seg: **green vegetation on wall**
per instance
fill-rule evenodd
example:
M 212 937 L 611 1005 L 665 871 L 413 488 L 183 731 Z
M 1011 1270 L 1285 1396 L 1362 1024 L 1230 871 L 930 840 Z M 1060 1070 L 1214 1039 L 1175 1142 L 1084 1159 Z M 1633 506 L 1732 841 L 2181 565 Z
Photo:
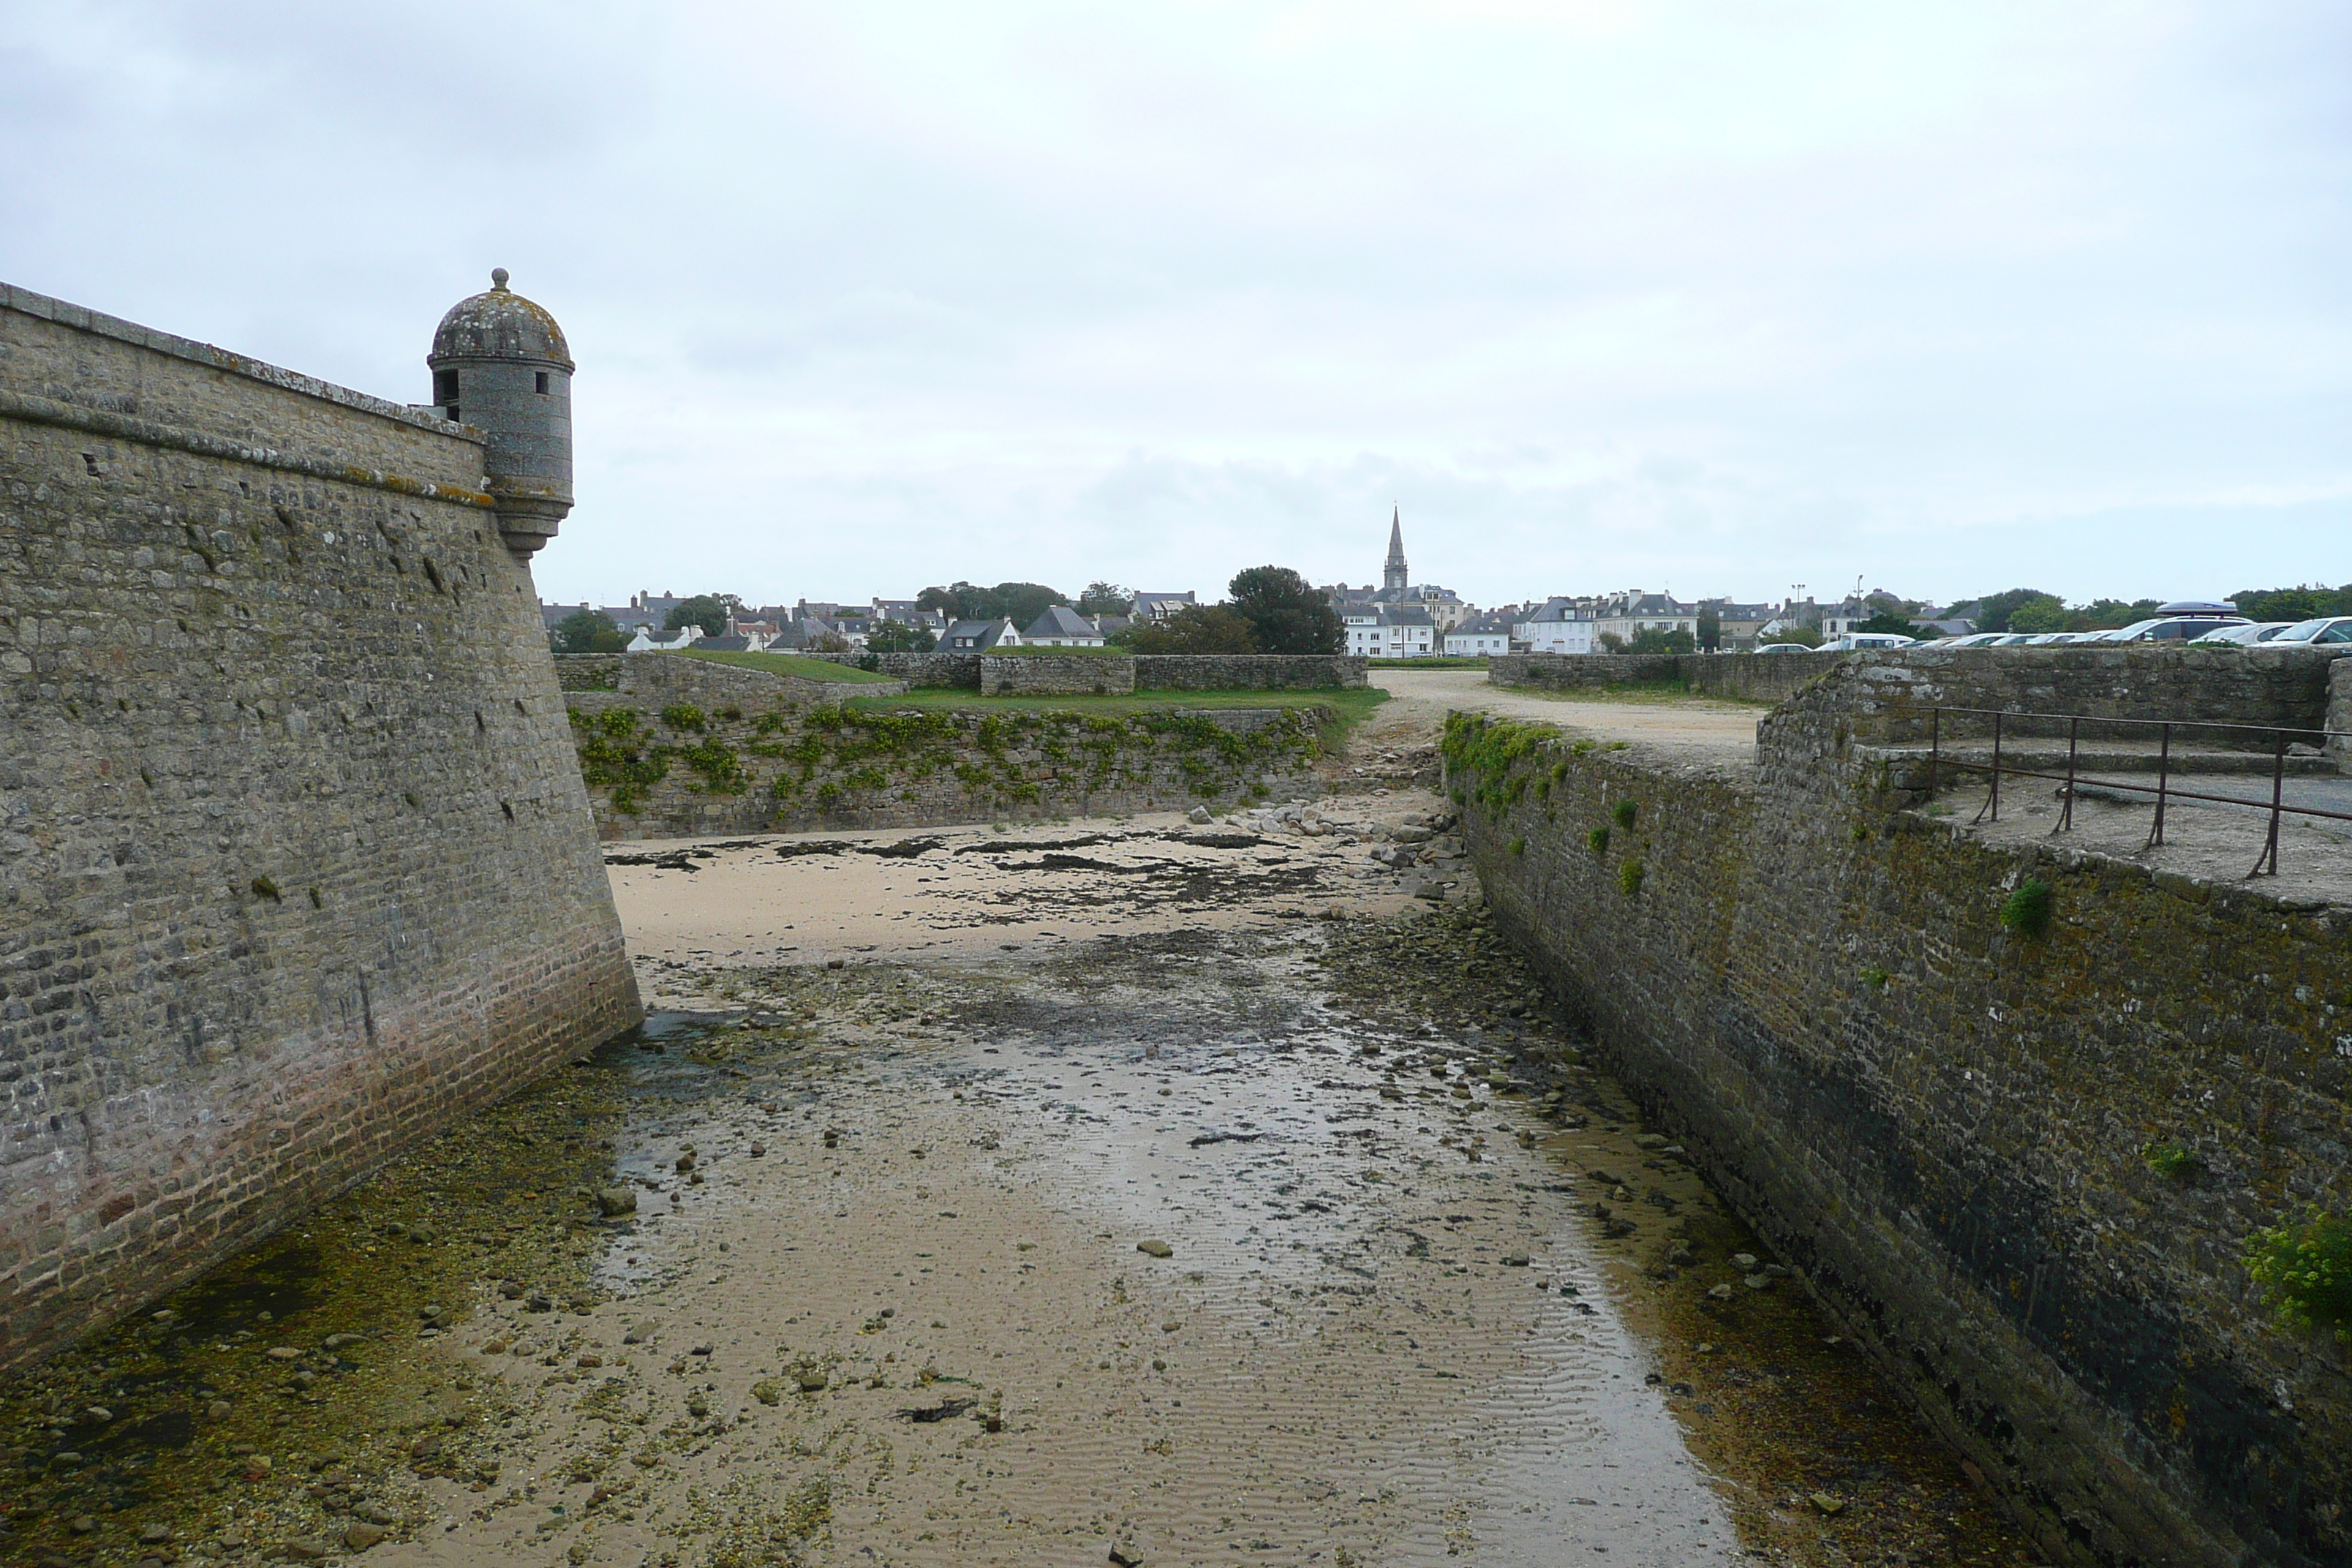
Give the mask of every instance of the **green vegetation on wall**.
M 2302 1216 L 2260 1231 L 2249 1238 L 2243 1261 L 2251 1276 L 2263 1288 L 2270 1304 L 2282 1321 L 2293 1326 L 2330 1330 L 2352 1342 L 2352 1221 L 2315 1208 Z

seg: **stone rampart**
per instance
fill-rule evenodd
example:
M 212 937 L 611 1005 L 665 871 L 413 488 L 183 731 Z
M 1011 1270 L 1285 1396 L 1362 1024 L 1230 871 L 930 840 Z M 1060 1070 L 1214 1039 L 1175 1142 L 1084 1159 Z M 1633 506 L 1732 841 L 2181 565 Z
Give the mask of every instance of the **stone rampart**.
M 2282 1323 L 2238 1262 L 2251 1235 L 2314 1206 L 2352 1214 L 2345 1129 L 2352 1125 L 2351 910 L 2304 906 L 2069 852 L 1989 847 L 1947 824 L 1838 787 L 1838 773 L 1767 783 L 1591 750 L 1549 729 L 1456 716 L 1445 749 L 1469 843 L 1497 919 L 1590 1023 L 1601 1055 L 1940 1427 L 2033 1520 L 2053 1561 L 2112 1563 L 2342 1565 L 2352 1559 L 2352 1397 L 2341 1343 Z M 2028 880 L 2050 889 L 2047 930 L 2003 912 Z M 1967 689 L 2002 689 L 2006 672 Z
M 852 829 L 1110 815 L 1321 793 L 1314 772 L 1326 710 L 1309 708 L 1161 711 L 1119 716 L 1065 712 L 940 710 L 877 713 L 782 701 L 688 712 L 650 710 L 622 692 L 570 692 L 581 771 L 590 787 L 600 836 L 614 839 L 825 828 Z
M 1588 655 L 1526 654 L 1497 656 L 1488 661 L 1488 681 L 1492 685 L 1567 690 L 1651 686 L 1732 700 L 1778 702 L 1800 691 L 1824 674 L 1833 656 L 1730 654 L 1705 655 Z
M 862 668 L 907 681 L 910 688 L 979 690 L 981 683 L 980 662 L 982 656 L 974 652 L 936 652 L 929 653 L 854 653 L 804 654 L 801 656 Z
M 1368 658 L 1353 656 L 1252 655 L 1143 655 L 1136 657 L 1136 689 L 1149 691 L 1186 690 L 1362 689 L 1367 684 Z
M 438 418 L 14 289 L 0 291 L 0 1364 L 24 1360 L 134 1308 L 326 1198 L 441 1123 L 635 1022 L 639 1010 L 527 572 L 507 551 L 483 493 L 480 437 Z
M 875 655 L 875 668 L 918 687 L 982 690 L 983 659 L 1086 659 L 1090 661 L 1077 672 L 1084 683 L 1057 688 L 1052 694 L 1090 694 L 1097 680 L 1128 680 L 1126 687 L 1112 684 L 1111 690 L 1172 691 L 1202 690 L 1280 690 L 1362 689 L 1367 683 L 1368 660 L 1353 656 L 1230 655 L 1226 656 L 931 653 Z M 867 655 L 840 654 L 814 656 L 860 665 Z M 1108 672 L 1105 667 L 1128 666 L 1126 676 Z M 1044 690 L 1042 686 L 1021 686 L 1004 689 Z M 1031 679 L 1047 679 L 1041 671 L 1029 674 Z
M 554 657 L 559 684 L 565 692 L 604 690 L 656 708 L 680 702 L 711 708 L 750 704 L 765 709 L 780 701 L 804 705 L 843 701 L 851 698 L 901 695 L 907 689 L 906 681 L 820 680 L 673 653 L 565 655 Z
M 1137 659 L 1118 655 L 1028 653 L 980 656 L 980 689 L 982 695 L 1128 695 L 1137 689 Z
M 2155 731 L 2136 724 L 2100 724 L 2101 720 L 2172 720 L 2318 731 L 2327 721 L 2331 665 L 2352 647 L 2299 648 L 2121 645 L 2001 648 L 1919 648 L 1849 654 L 1832 660 L 1819 681 L 1759 724 L 1759 746 L 1769 752 L 1799 733 L 1879 745 L 1918 745 L 1935 733 L 1969 738 L 1990 734 L 1990 710 L 2002 711 L 2004 734 L 2063 737 L 2069 728 L 2063 721 L 2023 719 L 2022 714 L 2081 715 L 2084 738 L 2153 739 Z M 2200 729 L 2198 745 L 2268 747 L 2271 734 L 2231 738 L 2225 731 Z M 1932 713 L 1937 707 L 1980 711 Z

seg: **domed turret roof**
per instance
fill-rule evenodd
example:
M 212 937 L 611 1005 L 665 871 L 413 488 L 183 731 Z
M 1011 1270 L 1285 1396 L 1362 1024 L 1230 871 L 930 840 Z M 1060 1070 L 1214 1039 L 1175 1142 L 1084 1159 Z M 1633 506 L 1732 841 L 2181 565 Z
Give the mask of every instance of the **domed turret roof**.
M 551 315 L 540 305 L 508 289 L 508 271 L 502 268 L 492 270 L 493 289 L 461 300 L 445 315 L 436 331 L 428 363 L 445 360 L 513 359 L 553 362 L 570 372 L 573 367 L 564 335 Z

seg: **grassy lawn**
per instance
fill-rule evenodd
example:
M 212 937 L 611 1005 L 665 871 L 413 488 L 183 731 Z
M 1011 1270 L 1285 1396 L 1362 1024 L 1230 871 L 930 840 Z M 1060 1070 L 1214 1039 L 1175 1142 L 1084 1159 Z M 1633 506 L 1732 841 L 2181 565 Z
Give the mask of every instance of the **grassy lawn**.
M 959 710 L 991 712 L 1045 711 L 1122 715 L 1172 710 L 1248 709 L 1306 707 L 1328 709 L 1335 716 L 1334 723 L 1326 727 L 1326 745 L 1333 745 L 1390 697 L 1383 689 L 1370 688 L 1269 691 L 1141 691 L 1131 695 L 1014 696 L 985 697 L 968 690 L 916 689 L 900 696 L 859 697 L 846 704 L 857 710 L 886 713 L 910 708 L 929 710 Z
M 855 683 L 877 683 L 890 680 L 892 677 L 827 660 L 784 653 L 689 649 L 678 650 L 682 656 L 778 674 L 822 681 Z

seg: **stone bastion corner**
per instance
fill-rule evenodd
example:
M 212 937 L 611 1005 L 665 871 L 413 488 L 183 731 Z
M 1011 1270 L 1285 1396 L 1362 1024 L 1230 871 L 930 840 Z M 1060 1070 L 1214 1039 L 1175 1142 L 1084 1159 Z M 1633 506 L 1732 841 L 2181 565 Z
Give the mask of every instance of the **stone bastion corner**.
M 484 479 L 481 436 L 446 420 L 28 293 L 0 289 L 0 1365 L 24 1361 L 141 1305 L 349 1184 L 459 1113 L 634 1025 L 641 1016 L 527 569 L 503 542 Z

